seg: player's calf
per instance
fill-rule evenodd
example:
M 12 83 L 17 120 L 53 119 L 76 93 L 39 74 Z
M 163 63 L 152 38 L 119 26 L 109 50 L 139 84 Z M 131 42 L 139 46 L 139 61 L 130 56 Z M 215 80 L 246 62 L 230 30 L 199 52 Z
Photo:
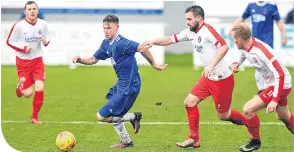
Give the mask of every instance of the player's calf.
M 142 118 L 142 113 L 140 112 L 135 112 L 134 115 L 135 115 L 135 119 L 134 120 L 130 120 L 130 122 L 132 125 L 134 130 L 134 134 L 137 134 L 139 132 L 140 126 L 140 121 Z
M 281 118 L 277 116 L 277 119 L 281 120 L 285 125 L 288 130 L 293 134 L 294 134 L 294 115 L 290 115 L 290 118 L 289 119 L 283 118 Z
M 227 121 L 229 120 L 230 112 L 219 113 L 218 111 L 217 115 L 220 120 Z
M 19 83 L 18 84 L 16 90 L 16 96 L 18 97 L 22 97 L 23 95 L 21 88 L 21 85 L 23 84 Z
M 29 98 L 32 96 L 33 92 L 33 91 L 32 87 L 30 87 L 21 91 L 24 97 Z

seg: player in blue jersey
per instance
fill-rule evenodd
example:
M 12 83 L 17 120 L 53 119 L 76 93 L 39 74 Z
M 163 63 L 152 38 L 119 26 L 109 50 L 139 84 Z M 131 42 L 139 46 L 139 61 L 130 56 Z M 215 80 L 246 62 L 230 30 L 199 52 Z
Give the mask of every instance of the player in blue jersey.
M 249 3 L 242 16 L 234 23 L 233 27 L 235 27 L 238 23 L 243 22 L 249 17 L 251 17 L 252 29 L 252 36 L 262 41 L 267 44 L 271 47 L 273 48 L 274 36 L 274 25 L 273 27 L 274 21 L 275 21 L 282 35 L 282 45 L 286 45 L 287 41 L 287 39 L 284 27 L 276 4 L 274 3 L 262 1 L 258 1 L 258 2 Z M 265 89 L 263 77 L 258 73 L 260 72 L 255 72 L 255 76 L 256 82 L 258 89 L 258 94 L 262 92 Z M 231 30 L 230 30 L 230 36 L 231 34 Z
M 103 122 L 114 123 L 113 126 L 118 135 L 121 137 L 122 142 L 118 144 L 113 145 L 109 148 L 119 148 L 132 147 L 133 143 L 125 127 L 124 121 L 130 121 L 133 127 L 135 135 L 139 131 L 140 127 L 140 121 L 142 117 L 142 112 L 128 113 L 129 110 L 133 105 L 136 99 L 139 94 L 141 86 L 141 82 L 135 55 L 136 52 L 141 52 L 145 59 L 151 64 L 154 69 L 159 70 L 163 70 L 167 68 L 167 64 L 160 66 L 155 63 L 153 57 L 151 53 L 148 49 L 143 47 L 138 43 L 134 41 L 129 40 L 118 33 L 119 25 L 119 20 L 117 16 L 113 15 L 107 15 L 103 20 L 103 25 L 105 37 L 99 49 L 95 52 L 93 56 L 80 58 L 82 57 L 76 55 L 73 59 L 73 63 L 79 63 L 87 65 L 91 65 L 96 63 L 100 60 L 104 60 L 110 58 L 118 79 L 117 83 L 111 88 L 106 96 L 108 102 L 97 112 L 97 116 L 98 120 Z

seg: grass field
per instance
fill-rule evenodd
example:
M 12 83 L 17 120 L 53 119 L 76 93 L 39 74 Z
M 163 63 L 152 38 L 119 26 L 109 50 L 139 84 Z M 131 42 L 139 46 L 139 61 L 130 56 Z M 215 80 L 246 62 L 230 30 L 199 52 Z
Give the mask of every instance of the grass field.
M 169 69 L 165 71 L 161 72 L 156 71 L 149 67 L 140 67 L 140 72 L 142 80 L 142 89 L 137 101 L 131 110 L 132 112 L 139 111 L 143 113 L 143 124 L 139 134 L 133 136 L 131 125 L 127 124 L 127 128 L 135 144 L 133 148 L 113 150 L 107 148 L 113 144 L 119 142 L 119 138 L 111 125 L 98 124 L 95 115 L 98 109 L 106 102 L 105 95 L 110 87 L 116 82 L 116 77 L 112 67 L 82 67 L 72 70 L 67 67 L 46 67 L 45 103 L 39 117 L 45 122 L 41 125 L 32 125 L 29 121 L 31 111 L 32 99 L 20 98 L 19 100 L 15 95 L 15 89 L 17 80 L 15 67 L 2 66 L 2 128 L 5 139 L 13 148 L 26 152 L 51 152 L 58 151 L 55 146 L 55 139 L 58 133 L 64 130 L 71 131 L 75 136 L 78 142 L 73 152 L 126 151 L 144 151 L 157 152 L 191 151 L 177 148 L 174 143 L 184 140 L 188 133 L 188 125 L 182 124 L 187 122 L 185 109 L 183 105 L 183 101 L 190 89 L 199 77 L 202 71 L 193 69 L 192 64 L 192 56 L 188 54 L 189 55 L 167 56 L 166 62 L 169 63 Z M 202 125 L 200 127 L 201 147 L 196 151 L 209 152 L 231 152 L 238 151 L 238 147 L 242 145 L 248 141 L 246 127 L 238 126 L 227 124 L 215 124 L 221 121 L 217 118 L 212 99 L 208 98 L 206 101 L 202 102 L 199 106 Z M 262 148 L 258 151 L 265 152 L 294 152 L 294 137 L 280 122 L 275 119 L 275 114 L 265 114 L 264 110 L 259 112 L 260 120 L 264 123 L 273 122 L 279 124 L 265 124 L 261 126 Z M 235 88 L 233 98 L 232 109 L 242 110 L 244 103 L 256 93 L 256 88 L 253 74 L 254 70 L 250 68 L 243 72 L 235 75 Z M 291 112 L 294 113 L 294 98 L 292 92 L 289 98 L 289 107 Z M 183 122 L 179 124 L 146 124 L 149 122 Z M 156 106 L 155 102 L 162 102 L 162 106 Z M 294 77 L 294 70 L 292 67 L 290 71 Z

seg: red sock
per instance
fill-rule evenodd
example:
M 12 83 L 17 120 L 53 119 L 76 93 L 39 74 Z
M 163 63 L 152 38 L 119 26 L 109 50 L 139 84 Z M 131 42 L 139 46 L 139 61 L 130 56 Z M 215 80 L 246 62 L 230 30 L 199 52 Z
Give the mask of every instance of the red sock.
M 33 101 L 33 105 L 32 116 L 30 117 L 34 118 L 38 118 L 38 115 L 41 108 L 43 104 L 44 98 L 44 91 L 35 91 L 35 93 Z
M 258 117 L 255 113 L 255 116 L 249 119 L 247 119 L 247 128 L 251 139 L 260 139 L 259 129 L 260 127 L 260 122 Z
M 291 115 L 289 120 L 286 124 L 287 129 L 293 134 L 294 134 L 294 115 Z
M 199 139 L 199 115 L 200 117 L 199 112 L 197 105 L 196 107 L 186 107 L 187 114 L 188 118 L 189 127 L 190 131 L 190 135 L 187 137 L 190 138 L 195 139 L 197 142 Z
M 239 112 L 235 110 L 231 110 L 231 113 L 229 117 L 229 121 L 230 121 L 235 124 L 240 125 L 247 125 L 247 121 L 244 115 L 243 115 Z

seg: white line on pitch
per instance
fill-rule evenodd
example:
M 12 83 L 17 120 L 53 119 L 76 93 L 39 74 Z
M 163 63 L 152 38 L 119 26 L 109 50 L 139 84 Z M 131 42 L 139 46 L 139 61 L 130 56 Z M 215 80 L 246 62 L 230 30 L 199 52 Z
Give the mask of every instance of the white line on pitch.
M 108 123 L 100 122 L 82 121 L 42 121 L 42 123 L 49 124 L 110 124 Z M 141 124 L 146 125 L 186 125 L 189 123 L 185 122 L 141 122 Z M 228 122 L 200 122 L 201 125 L 233 125 L 232 123 Z M 0 122 L 5 123 L 11 124 L 14 123 L 22 124 L 25 123 L 30 123 L 30 121 L 18 120 L 3 120 Z M 283 123 L 277 122 L 260 122 L 261 125 L 284 125 Z

